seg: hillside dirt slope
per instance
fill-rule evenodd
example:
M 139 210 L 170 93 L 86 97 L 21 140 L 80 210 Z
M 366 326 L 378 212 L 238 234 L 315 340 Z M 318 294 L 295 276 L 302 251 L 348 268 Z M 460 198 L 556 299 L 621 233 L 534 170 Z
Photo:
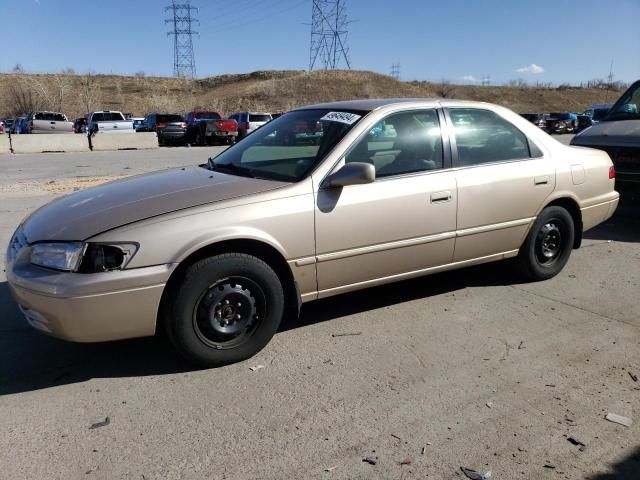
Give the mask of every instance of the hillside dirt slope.
M 611 102 L 618 98 L 620 92 L 597 89 L 456 85 L 446 83 L 402 82 L 387 76 L 365 71 L 337 71 L 264 71 L 245 74 L 225 75 L 195 80 L 160 77 L 103 75 L 35 74 L 0 74 L 0 118 L 18 115 L 27 111 L 43 109 L 61 111 L 74 118 L 93 110 L 112 109 L 140 115 L 153 111 L 160 111 L 184 113 L 195 107 L 214 108 L 227 115 L 239 110 L 284 111 L 306 104 L 345 99 L 387 97 L 441 97 L 476 100 L 500 104 L 519 112 L 583 111 L 591 103 Z

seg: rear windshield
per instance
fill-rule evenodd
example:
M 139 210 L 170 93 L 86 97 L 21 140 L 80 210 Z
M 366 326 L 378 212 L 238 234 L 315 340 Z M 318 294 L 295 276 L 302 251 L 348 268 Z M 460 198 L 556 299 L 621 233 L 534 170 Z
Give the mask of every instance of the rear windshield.
M 249 114 L 249 122 L 267 122 L 271 120 L 271 116 L 267 114 Z
M 198 112 L 194 113 L 194 118 L 199 119 L 212 119 L 216 120 L 221 119 L 220 115 L 218 113 L 214 112 Z
M 67 119 L 65 115 L 60 113 L 48 112 L 38 112 L 34 114 L 34 118 L 35 120 L 58 121 L 67 121 Z
M 173 122 L 183 122 L 183 117 L 179 115 L 175 114 L 163 114 L 161 115 L 157 115 L 157 122 L 162 122 L 166 123 Z
M 92 119 L 93 122 L 98 122 L 119 121 L 123 121 L 125 120 L 122 114 L 117 112 L 98 112 L 93 114 Z

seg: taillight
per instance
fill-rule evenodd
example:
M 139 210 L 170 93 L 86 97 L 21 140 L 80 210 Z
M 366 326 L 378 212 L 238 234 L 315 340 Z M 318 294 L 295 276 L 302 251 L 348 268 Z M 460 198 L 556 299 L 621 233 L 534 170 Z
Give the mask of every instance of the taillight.
M 161 122 L 157 123 L 157 128 L 162 128 L 166 127 L 166 123 L 159 123 Z
M 186 128 L 187 126 L 187 124 L 183 122 L 181 124 L 180 122 L 180 126 L 183 128 Z
M 244 128 L 246 129 L 250 129 L 250 122 L 245 122 L 245 124 Z
M 28 130 L 30 134 L 33 128 L 33 123 L 34 122 L 30 121 L 28 126 Z
M 609 171 L 609 179 L 615 179 L 615 168 L 614 166 L 610 166 Z

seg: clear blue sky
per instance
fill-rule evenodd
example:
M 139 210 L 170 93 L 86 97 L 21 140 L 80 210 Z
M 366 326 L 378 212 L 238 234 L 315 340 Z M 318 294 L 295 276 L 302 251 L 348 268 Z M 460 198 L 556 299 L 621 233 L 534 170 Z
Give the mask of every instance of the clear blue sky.
M 471 81 L 488 74 L 495 83 L 523 77 L 529 81 L 573 82 L 606 77 L 613 59 L 616 80 L 631 81 L 640 78 L 640 0 L 383 0 L 347 0 L 349 18 L 356 21 L 348 26 L 352 68 L 389 74 L 391 63 L 401 63 L 401 79 Z M 140 71 L 157 75 L 172 75 L 173 50 L 172 39 L 166 35 L 164 6 L 171 0 L 0 0 L 0 31 L 4 40 L 0 56 L 0 71 L 10 71 L 18 61 L 30 72 L 55 72 L 69 67 L 80 73 L 89 70 L 101 73 L 133 73 Z M 201 34 L 193 39 L 198 77 L 267 69 L 307 69 L 309 58 L 311 0 L 191 0 L 201 24 L 194 26 Z

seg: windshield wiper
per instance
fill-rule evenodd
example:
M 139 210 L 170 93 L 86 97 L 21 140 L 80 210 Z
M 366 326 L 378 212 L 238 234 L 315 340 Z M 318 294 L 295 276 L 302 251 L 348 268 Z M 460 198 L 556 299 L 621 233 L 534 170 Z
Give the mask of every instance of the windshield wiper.
M 209 170 L 222 172 L 225 173 L 230 173 L 236 175 L 243 176 L 251 178 L 255 178 L 252 169 L 246 167 L 242 167 L 235 164 L 217 164 L 210 158 L 207 165 Z

